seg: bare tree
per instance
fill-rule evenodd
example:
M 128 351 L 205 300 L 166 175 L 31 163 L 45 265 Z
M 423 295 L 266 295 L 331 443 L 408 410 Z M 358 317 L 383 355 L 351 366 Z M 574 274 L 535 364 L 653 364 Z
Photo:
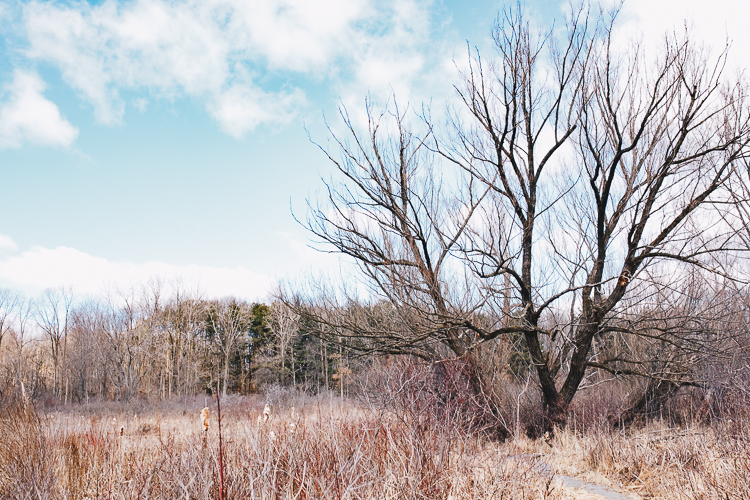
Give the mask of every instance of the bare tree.
M 137 393 L 139 389 L 144 376 L 148 374 L 148 367 L 151 360 L 150 347 L 155 332 L 149 326 L 149 317 L 144 313 L 148 310 L 136 294 L 136 290 L 132 289 L 108 297 L 103 307 L 101 326 L 101 336 L 109 351 L 107 355 L 115 362 L 111 374 L 112 378 L 117 387 L 120 398 L 129 399 Z
M 27 395 L 32 396 L 36 387 L 36 383 L 38 370 L 31 370 L 31 378 L 27 377 L 28 373 L 27 360 L 27 355 L 33 354 L 28 352 L 34 341 L 29 331 L 29 322 L 32 317 L 34 309 L 34 301 L 24 297 L 20 297 L 18 304 L 12 331 L 15 348 L 14 359 L 12 363 L 12 374 L 16 388 Z M 25 382 L 31 382 L 30 392 L 27 391 Z
M 105 315 L 97 301 L 89 300 L 75 306 L 70 315 L 67 339 L 68 345 L 67 372 L 71 382 L 71 392 L 70 401 L 76 400 L 80 403 L 88 402 L 91 394 L 96 393 L 106 397 L 107 387 L 107 378 L 105 374 L 113 364 L 107 363 L 111 359 L 106 356 L 110 351 L 110 338 L 104 335 L 105 329 L 104 325 Z
M 219 351 L 221 361 L 219 367 L 223 381 L 222 394 L 226 396 L 229 383 L 231 361 L 242 341 L 249 343 L 251 312 L 246 303 L 239 302 L 235 299 L 225 299 L 217 301 L 212 301 L 208 306 L 206 315 L 205 326 L 206 331 L 213 340 Z
M 2 342 L 4 337 L 11 327 L 13 319 L 22 299 L 21 295 L 18 291 L 10 289 L 0 289 L 0 350 L 2 347 Z
M 367 131 L 358 132 L 345 109 L 340 110 L 348 137 L 334 136 L 340 155 L 323 150 L 344 177 L 345 182 L 327 184 L 327 195 L 324 204 L 313 206 L 306 226 L 322 242 L 354 260 L 358 277 L 353 280 L 345 276 L 341 287 L 335 290 L 321 281 L 311 283 L 306 298 L 316 297 L 317 302 L 294 302 L 287 297 L 286 304 L 324 328 L 319 333 L 327 338 L 339 340 L 364 352 L 411 354 L 430 360 L 444 358 L 446 346 L 458 357 L 467 354 L 468 345 L 457 326 L 475 311 L 469 287 L 461 281 L 472 279 L 456 269 L 453 253 L 482 195 L 477 193 L 471 181 L 462 188 L 463 202 L 449 194 L 451 184 L 462 182 L 445 171 L 441 177 L 438 158 L 426 147 L 432 133 L 428 128 L 420 134 L 413 132 L 406 118 L 406 112 L 393 105 L 394 111 L 388 109 L 378 112 L 367 102 Z M 361 284 L 366 290 L 359 290 L 352 282 Z
M 624 306 L 643 300 L 655 300 L 666 283 L 649 280 L 657 268 L 678 278 L 681 265 L 719 273 L 719 256 L 739 250 L 732 225 L 714 223 L 732 209 L 727 188 L 747 154 L 750 128 L 745 85 L 740 80 L 730 81 L 723 77 L 726 52 L 712 60 L 690 40 L 689 34 L 666 36 L 657 56 L 649 62 L 637 41 L 622 49 L 615 46 L 614 22 L 616 15 L 602 15 L 591 29 L 585 10 L 578 11 L 568 25 L 567 38 L 559 42 L 552 34 L 535 37 L 520 8 L 501 17 L 494 33 L 501 60 L 487 71 L 477 56 L 458 91 L 472 119 L 467 125 L 455 119 L 453 140 L 437 143 L 443 154 L 493 190 L 486 222 L 468 233 L 462 249 L 475 273 L 510 295 L 513 323 L 491 331 L 472 328 L 482 340 L 521 330 L 536 371 L 550 421 L 561 422 L 589 368 L 663 380 L 664 376 L 644 371 L 641 360 L 618 353 L 592 360 L 592 341 L 609 332 L 638 336 L 653 335 L 653 329 L 623 327 Z M 667 343 L 688 332 L 676 327 L 659 338 Z M 691 383 L 683 377 L 676 384 Z
M 654 370 L 654 348 L 629 357 L 624 349 L 595 350 L 594 340 L 617 337 L 630 345 L 650 339 L 676 353 L 688 353 L 696 337 L 717 338 L 705 328 L 695 330 L 693 319 L 704 313 L 681 302 L 693 271 L 732 278 L 723 263 L 745 248 L 737 238 L 738 200 L 729 192 L 747 158 L 750 129 L 745 83 L 724 78 L 726 51 L 713 59 L 690 39 L 690 33 L 667 35 L 655 55 L 647 56 L 637 40 L 624 47 L 616 47 L 615 12 L 591 17 L 585 8 L 572 11 L 562 36 L 533 28 L 519 5 L 502 13 L 493 33 L 499 58 L 488 64 L 475 55 L 457 90 L 464 107 L 450 113 L 448 132 L 433 135 L 433 121 L 426 115 L 423 135 L 413 135 L 398 109 L 392 116 L 395 134 L 389 135 L 380 130 L 383 119 L 368 106 L 369 129 L 359 134 L 344 110 L 342 114 L 349 141 L 334 136 L 341 158 L 325 151 L 344 178 L 344 183 L 327 185 L 327 204 L 312 207 L 307 226 L 319 240 L 353 259 L 370 294 L 367 302 L 320 282 L 305 290 L 307 310 L 297 309 L 329 330 L 326 337 L 365 351 L 416 355 L 433 360 L 447 355 L 440 346 L 471 362 L 478 345 L 514 334 L 522 336 L 537 377 L 549 423 L 561 423 L 587 372 L 599 370 L 616 376 L 635 375 L 674 387 L 697 382 L 686 374 L 674 375 L 672 362 Z M 672 321 L 657 306 L 668 297 L 686 318 Z M 467 174 L 463 182 L 440 179 L 452 166 Z M 634 303 L 640 305 L 642 316 L 634 319 Z
M 286 364 L 286 356 L 287 350 L 290 350 L 290 357 L 292 380 L 293 386 L 296 386 L 296 376 L 293 341 L 299 330 L 299 325 L 300 315 L 280 301 L 276 301 L 271 305 L 270 322 L 270 326 L 275 340 L 278 345 L 278 349 L 280 361 L 279 383 L 284 384 L 287 377 Z
M 12 358 L 11 350 L 8 345 L 8 342 L 5 343 L 5 351 L 2 350 L 3 345 L 3 341 L 6 337 L 15 338 L 16 333 L 13 327 L 22 306 L 24 299 L 20 293 L 14 290 L 8 289 L 0 289 L 0 360 L 3 364 L 2 368 L 5 372 L 3 378 L 3 391 L 7 388 L 17 383 L 14 376 L 15 370 L 13 361 L 9 362 L 7 358 Z
M 73 290 L 69 288 L 61 287 L 54 289 L 46 289 L 36 304 L 35 319 L 38 326 L 45 334 L 49 340 L 53 364 L 53 380 L 52 387 L 54 395 L 59 398 L 62 392 L 62 382 L 59 378 L 60 364 L 65 358 L 65 350 L 67 342 L 68 322 L 74 298 Z M 67 401 L 67 389 L 65 398 Z
M 339 347 L 334 378 L 339 380 L 341 393 L 346 375 L 345 352 L 412 355 L 433 364 L 437 376 L 444 380 L 453 375 L 464 377 L 472 392 L 469 396 L 476 404 L 471 410 L 500 436 L 508 433 L 498 412 L 500 401 L 495 400 L 496 392 L 490 389 L 495 375 L 483 369 L 489 364 L 469 327 L 490 329 L 497 326 L 499 317 L 487 313 L 487 297 L 478 292 L 479 280 L 461 264 L 460 243 L 476 211 L 489 190 L 474 178 L 465 176 L 428 146 L 434 141 L 429 121 L 419 116 L 413 126 L 405 110 L 392 103 L 379 111 L 368 101 L 366 107 L 367 125 L 360 131 L 343 108 L 339 111 L 346 130 L 345 136 L 333 135 L 338 152 L 324 151 L 343 177 L 343 182 L 327 183 L 326 200 L 312 206 L 306 225 L 320 242 L 351 258 L 356 266 L 334 283 L 310 279 L 307 289 L 283 292 L 280 299 L 303 319 L 305 331 Z M 327 348 L 322 348 L 326 385 L 329 377 Z M 454 360 L 462 368 L 456 369 L 447 360 Z
M 170 398 L 174 389 L 179 396 L 186 388 L 197 384 L 199 362 L 197 358 L 201 354 L 197 344 L 203 327 L 204 305 L 199 291 L 190 291 L 177 282 L 171 298 L 166 304 L 163 313 L 163 318 L 166 340 L 168 344 L 168 389 Z

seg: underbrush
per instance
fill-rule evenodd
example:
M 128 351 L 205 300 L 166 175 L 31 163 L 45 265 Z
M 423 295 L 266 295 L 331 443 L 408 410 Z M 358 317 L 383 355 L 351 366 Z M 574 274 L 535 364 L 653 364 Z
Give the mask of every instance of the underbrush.
M 438 371 L 412 365 L 397 364 L 374 372 L 365 380 L 358 403 L 327 395 L 311 396 L 279 387 L 270 387 L 264 396 L 222 398 L 221 451 L 215 402 L 207 398 L 177 398 L 162 402 L 102 403 L 86 406 L 59 406 L 39 413 L 31 402 L 18 399 L 0 401 L 0 498 L 39 499 L 304 499 L 555 499 L 580 498 L 554 481 L 553 473 L 578 476 L 595 483 L 610 484 L 647 499 L 750 499 L 750 406 L 740 391 L 731 397 L 690 393 L 688 398 L 678 394 L 655 418 L 624 427 L 610 417 L 622 408 L 625 387 L 612 386 L 584 393 L 571 413 L 568 426 L 533 440 L 525 430 L 540 420 L 532 414 L 523 415 L 532 389 L 514 387 L 503 398 L 483 399 L 473 394 L 450 365 Z M 205 404 L 210 405 L 207 431 L 200 414 Z M 503 440 L 499 429 L 515 438 Z M 270 414 L 263 413 L 268 402 Z
M 737 500 L 750 498 L 750 438 L 747 423 L 732 422 L 731 427 L 713 428 L 698 423 L 685 427 L 672 427 L 663 422 L 654 421 L 642 427 L 618 431 L 604 428 L 585 434 L 575 432 L 571 429 L 557 431 L 552 439 L 536 441 L 522 439 L 516 446 L 525 446 L 525 451 L 546 454 L 546 460 L 558 473 L 581 477 L 595 483 L 606 483 L 646 498 L 697 500 L 712 499 Z
M 406 419 L 393 413 L 379 412 L 335 399 L 303 400 L 304 406 L 293 408 L 294 399 L 273 408 L 267 422 L 263 416 L 264 400 L 257 398 L 231 398 L 222 403 L 223 482 L 220 478 L 217 422 L 214 407 L 210 411 L 209 430 L 205 433 L 200 416 L 202 404 L 186 403 L 184 407 L 142 409 L 137 415 L 119 405 L 108 408 L 104 404 L 96 414 L 63 411 L 40 416 L 28 402 L 7 401 L 1 420 L 0 491 L 1 498 L 68 499 L 109 498 L 261 499 L 368 498 L 441 499 L 484 498 L 564 498 L 552 485 L 552 475 L 532 460 L 518 460 L 504 452 L 502 446 L 460 431 L 457 425 Z
M 599 434 L 584 441 L 585 457 L 590 467 L 601 472 L 640 493 L 652 497 L 683 499 L 750 499 L 750 441 L 746 433 L 746 428 L 737 433 L 697 426 L 685 429 L 677 428 L 656 428 L 652 427 L 625 433 Z

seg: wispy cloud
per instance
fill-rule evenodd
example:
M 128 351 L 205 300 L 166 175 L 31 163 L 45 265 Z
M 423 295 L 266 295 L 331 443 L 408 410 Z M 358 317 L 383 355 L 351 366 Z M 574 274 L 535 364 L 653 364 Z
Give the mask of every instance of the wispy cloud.
M 17 250 L 18 246 L 12 238 L 4 234 L 0 234 L 0 251 L 10 251 Z
M 185 96 L 202 99 L 208 111 L 224 131 L 234 136 L 243 136 L 261 124 L 285 124 L 308 102 L 302 89 L 288 82 L 300 76 L 310 81 L 327 79 L 339 93 L 388 92 L 392 88 L 404 94 L 412 93 L 418 76 L 433 71 L 426 64 L 425 52 L 436 48 L 431 41 L 431 2 L 416 0 L 377 2 L 373 0 L 263 0 L 138 0 L 124 3 L 109 1 L 99 4 L 32 1 L 22 7 L 24 55 L 33 61 L 47 61 L 58 67 L 65 81 L 93 106 L 97 120 L 108 125 L 122 122 L 125 110 L 122 91 L 146 91 L 152 96 L 171 98 Z
M 109 288 L 124 288 L 141 285 L 155 278 L 166 280 L 180 280 L 198 285 L 209 297 L 232 295 L 253 300 L 265 298 L 272 285 L 271 277 L 248 270 L 241 266 L 229 268 L 192 265 L 180 266 L 159 262 L 134 263 L 123 261 L 111 261 L 67 247 L 49 249 L 38 246 L 0 260 L 0 282 L 5 286 L 20 289 L 28 293 L 37 293 L 46 288 L 61 286 L 71 286 L 77 293 L 98 294 Z M 5 241 L 0 236 L 0 245 Z
M 260 124 L 286 124 L 294 118 L 296 110 L 300 108 L 305 102 L 304 93 L 299 89 L 274 93 L 268 93 L 250 84 L 235 84 L 215 95 L 208 105 L 209 113 L 216 119 L 223 131 L 236 138 L 241 138 Z
M 738 68 L 742 69 L 747 66 L 745 58 L 750 46 L 750 32 L 746 28 L 750 4 L 733 0 L 715 0 L 708 2 L 701 0 L 677 0 L 655 2 L 648 0 L 629 0 L 623 3 L 620 14 L 621 38 L 618 42 L 624 45 L 628 42 L 627 37 L 643 38 L 642 44 L 650 57 L 656 56 L 663 45 L 664 37 L 671 34 L 682 36 L 687 32 L 696 48 L 710 49 L 715 57 L 726 48 L 726 43 L 730 45 L 727 74 L 732 74 Z M 607 0 L 602 2 L 605 6 L 614 7 L 619 6 L 620 0 Z
M 68 147 L 74 142 L 78 134 L 78 129 L 61 116 L 59 109 L 55 104 L 44 97 L 45 84 L 35 72 L 18 70 L 14 71 L 12 81 L 4 87 L 7 98 L 0 102 L 0 148 L 18 148 L 27 143 L 50 146 Z

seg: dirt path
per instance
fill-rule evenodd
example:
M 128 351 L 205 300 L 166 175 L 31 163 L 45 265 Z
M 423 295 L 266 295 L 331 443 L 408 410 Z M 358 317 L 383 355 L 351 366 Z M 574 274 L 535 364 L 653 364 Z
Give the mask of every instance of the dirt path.
M 542 454 L 522 454 L 517 456 L 518 459 L 531 461 L 535 462 L 534 467 L 545 473 L 551 473 L 555 476 L 553 481 L 560 485 L 571 493 L 576 500 L 632 500 L 642 498 L 638 496 L 628 495 L 616 491 L 604 485 L 591 482 L 575 477 L 556 473 L 551 465 L 545 461 L 545 456 Z
M 556 474 L 554 479 L 565 488 L 576 490 L 583 492 L 587 494 L 578 498 L 585 499 L 627 500 L 633 500 L 634 497 L 625 495 L 615 491 L 603 485 L 593 483 L 574 477 Z

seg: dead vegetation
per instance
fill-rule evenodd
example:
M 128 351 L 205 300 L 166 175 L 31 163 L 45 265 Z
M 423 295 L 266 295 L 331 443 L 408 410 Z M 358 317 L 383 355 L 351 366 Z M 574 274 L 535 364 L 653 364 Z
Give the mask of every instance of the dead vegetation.
M 393 411 L 374 406 L 363 406 L 333 398 L 289 398 L 273 407 L 267 419 L 263 418 L 265 399 L 232 397 L 222 403 L 223 460 L 225 473 L 223 498 L 295 499 L 316 498 L 392 498 L 421 499 L 506 498 L 551 499 L 584 498 L 553 479 L 555 474 L 574 476 L 628 493 L 634 498 L 723 499 L 750 498 L 750 453 L 747 421 L 740 416 L 712 426 L 698 423 L 677 427 L 663 420 L 623 430 L 601 428 L 576 432 L 572 427 L 557 431 L 553 437 L 532 439 L 520 434 L 512 441 L 496 442 L 477 431 L 465 432 L 462 422 L 452 421 L 448 413 L 420 412 L 424 407 L 393 406 Z M 100 406 L 97 413 L 75 411 L 76 407 L 43 414 L 22 399 L 4 400 L 0 429 L 0 497 L 26 499 L 154 498 L 219 499 L 219 455 L 216 405 L 210 405 L 209 428 L 206 432 L 202 397 L 160 406 L 142 406 L 138 415 L 120 405 Z
M 695 391 L 678 394 L 656 412 L 626 426 L 612 417 L 620 412 L 634 386 L 613 382 L 592 385 L 582 395 L 566 427 L 541 436 L 532 409 L 539 396 L 534 387 L 517 387 L 508 380 L 502 407 L 489 407 L 486 400 L 477 400 L 447 363 L 438 369 L 396 358 L 363 375 L 359 401 L 345 400 L 326 392 L 315 396 L 271 385 L 263 396 L 231 396 L 221 400 L 221 425 L 215 398 L 185 397 L 162 401 L 103 402 L 42 408 L 22 396 L 0 400 L 0 498 L 39 499 L 147 498 L 214 499 L 352 499 L 389 498 L 418 499 L 519 498 L 538 499 L 597 498 L 570 487 L 570 482 L 554 480 L 556 475 L 571 476 L 625 493 L 633 498 L 722 499 L 750 498 L 746 477 L 750 477 L 750 421 L 747 386 L 739 379 L 718 378 L 710 393 Z M 499 425 L 507 430 L 504 436 L 495 432 Z
M 750 438 L 748 420 L 744 418 L 709 424 L 695 421 L 679 426 L 665 417 L 641 425 L 619 430 L 611 427 L 601 427 L 578 433 L 571 427 L 556 430 L 554 436 L 533 440 L 526 437 L 517 438 L 507 446 L 516 446 L 517 453 L 538 457 L 557 474 L 576 477 L 588 482 L 607 486 L 636 498 L 695 500 L 720 499 L 740 500 L 750 498 Z
M 600 434 L 582 440 L 583 456 L 588 467 L 606 475 L 629 489 L 649 498 L 700 499 L 750 499 L 750 452 L 747 429 L 737 429 L 738 432 L 722 432 L 703 427 L 671 428 L 654 426 L 626 433 Z
M 267 421 L 256 422 L 263 409 L 263 399 L 229 399 L 222 406 L 223 458 L 226 473 L 224 498 L 415 498 L 565 498 L 552 485 L 552 475 L 536 466 L 533 460 L 516 460 L 505 453 L 503 447 L 466 434 L 451 425 L 420 425 L 407 419 L 366 410 L 335 399 L 321 400 L 296 409 L 292 418 L 291 406 L 276 406 Z M 139 416 L 123 411 L 84 416 L 74 411 L 40 414 L 31 406 L 18 401 L 7 402 L 2 419 L 2 452 L 0 456 L 0 494 L 3 498 L 66 499 L 105 498 L 175 498 L 198 499 L 219 498 L 219 454 L 217 426 L 211 423 L 206 439 L 199 401 L 186 401 L 181 411 L 151 409 Z M 211 420 L 216 418 L 215 406 L 211 408 Z

